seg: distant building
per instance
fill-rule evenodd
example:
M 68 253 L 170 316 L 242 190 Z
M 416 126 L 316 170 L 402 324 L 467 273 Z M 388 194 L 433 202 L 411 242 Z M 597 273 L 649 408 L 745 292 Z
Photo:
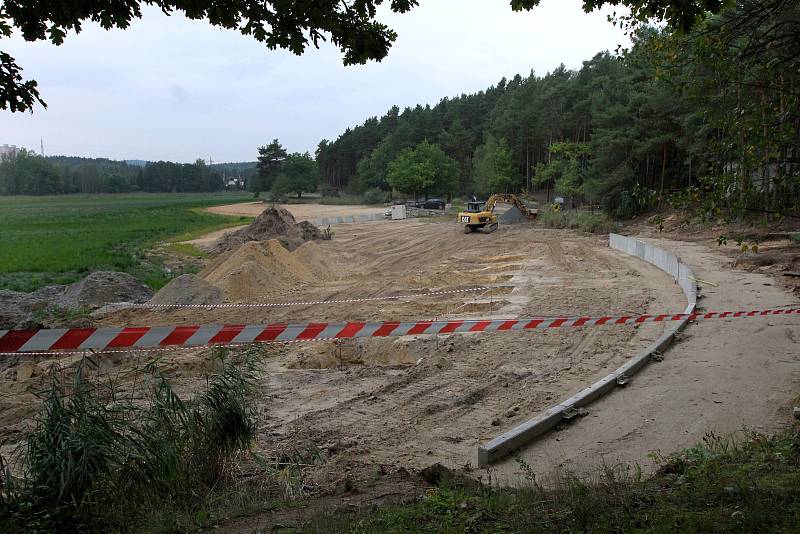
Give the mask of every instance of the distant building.
M 5 158 L 15 158 L 18 152 L 18 148 L 14 145 L 2 144 L 4 145 L 0 145 L 0 159 Z
M 226 191 L 237 190 L 245 190 L 245 180 L 240 177 L 235 178 L 223 178 Z

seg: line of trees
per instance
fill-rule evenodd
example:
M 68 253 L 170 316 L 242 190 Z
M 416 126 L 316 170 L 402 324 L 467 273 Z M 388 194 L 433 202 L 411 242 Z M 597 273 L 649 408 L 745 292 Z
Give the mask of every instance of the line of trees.
M 333 188 L 361 192 L 374 188 L 397 189 L 395 162 L 408 159 L 408 151 L 425 143 L 440 149 L 456 166 L 458 172 L 450 193 L 485 196 L 494 192 L 539 191 L 548 197 L 555 194 L 602 205 L 616 215 L 632 215 L 670 199 L 679 204 L 693 206 L 708 215 L 753 213 L 798 214 L 800 203 L 800 2 L 740 1 L 718 15 L 711 16 L 688 32 L 639 26 L 632 29 L 632 49 L 598 54 L 576 71 L 561 67 L 546 75 L 516 76 L 478 93 L 440 100 L 438 105 L 401 109 L 395 106 L 382 117 L 374 117 L 345 132 L 334 141 L 322 140 L 315 153 L 324 182 Z
M 243 188 L 245 182 L 255 171 L 255 163 L 208 165 L 201 159 L 192 164 L 184 164 L 160 161 L 139 165 L 130 165 L 125 162 L 101 159 L 55 156 L 45 157 L 23 149 L 14 157 L 7 157 L 0 160 L 0 195 L 45 195 L 79 193 L 170 192 L 208 192 Z

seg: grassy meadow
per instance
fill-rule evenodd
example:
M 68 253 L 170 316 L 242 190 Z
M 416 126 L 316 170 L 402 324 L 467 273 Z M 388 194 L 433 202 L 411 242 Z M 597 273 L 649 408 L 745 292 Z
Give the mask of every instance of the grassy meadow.
M 157 257 L 147 257 L 145 251 L 157 243 L 169 239 L 188 239 L 218 229 L 247 223 L 249 219 L 244 217 L 222 216 L 203 212 L 204 207 L 252 200 L 252 194 L 234 192 L 230 193 L 68 195 L 40 197 L 0 196 L 0 289 L 31 291 L 48 284 L 74 282 L 92 270 L 111 270 L 128 272 L 156 289 L 169 280 Z

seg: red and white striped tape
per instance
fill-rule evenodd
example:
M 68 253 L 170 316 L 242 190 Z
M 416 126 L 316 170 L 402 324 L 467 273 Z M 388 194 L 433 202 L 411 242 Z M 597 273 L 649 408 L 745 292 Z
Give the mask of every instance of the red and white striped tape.
M 58 329 L 32 330 L 0 330 L 0 354 L 12 354 L 24 352 L 138 349 L 160 347 L 182 347 L 263 342 L 313 341 L 339 339 L 396 337 L 410 335 L 467 333 L 472 332 L 499 332 L 570 327 L 584 327 L 608 325 L 625 325 L 684 320 L 700 320 L 800 314 L 800 308 L 744 311 L 589 317 L 571 317 L 516 319 L 475 319 L 433 320 L 409 322 L 361 322 L 249 325 L 227 325 Z
M 116 303 L 127 308 L 140 308 L 144 309 L 155 308 L 201 308 L 205 309 L 220 308 L 263 308 L 320 305 L 348 303 L 357 303 L 374 301 L 403 300 L 427 297 L 483 291 L 493 288 L 480 286 L 479 287 L 422 293 L 375 297 L 367 297 L 346 299 L 330 300 L 305 301 L 259 303 L 232 303 L 210 304 L 165 304 L 143 303 L 138 304 L 128 303 Z

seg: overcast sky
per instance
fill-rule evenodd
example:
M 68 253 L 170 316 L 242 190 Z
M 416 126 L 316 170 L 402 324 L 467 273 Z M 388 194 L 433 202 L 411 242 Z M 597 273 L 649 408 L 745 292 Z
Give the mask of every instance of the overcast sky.
M 38 149 L 40 137 L 44 139 L 45 153 L 128 159 L 191 161 L 200 158 L 216 161 L 254 161 L 257 147 L 276 137 L 291 151 L 313 151 L 322 138 L 335 139 L 346 127 L 356 125 L 371 116 L 380 116 L 394 104 L 404 107 L 437 102 L 443 97 L 482 90 L 503 78 L 532 71 L 542 75 L 562 64 L 575 69 L 597 52 L 628 43 L 622 32 L 606 21 L 607 11 L 584 14 L 581 0 L 544 0 L 533 12 L 514 13 L 506 0 L 422 0 L 420 6 L 403 15 L 385 14 L 379 18 L 398 32 L 398 38 L 384 62 L 344 68 L 339 51 L 331 45 L 309 50 L 300 57 L 284 51 L 270 51 L 249 37 L 150 9 L 127 30 L 105 31 L 87 24 L 83 32 L 70 35 L 59 48 L 45 42 L 27 43 L 17 37 L 0 41 L 0 47 L 16 58 L 27 78 L 37 79 L 48 109 L 36 108 L 33 115 L 0 111 L 0 142 Z

